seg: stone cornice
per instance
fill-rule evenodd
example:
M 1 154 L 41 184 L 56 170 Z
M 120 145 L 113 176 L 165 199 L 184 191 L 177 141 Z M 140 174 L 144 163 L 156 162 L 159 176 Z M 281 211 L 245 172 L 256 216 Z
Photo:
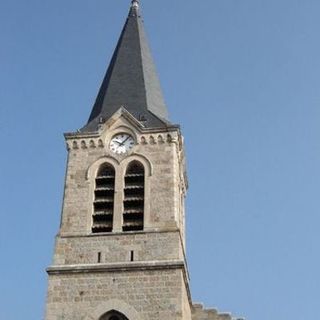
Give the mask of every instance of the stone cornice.
M 113 263 L 103 264 L 94 264 L 72 265 L 60 265 L 48 267 L 46 271 L 49 275 L 66 274 L 91 273 L 117 272 L 132 271 L 158 270 L 177 269 L 183 269 L 186 273 L 186 267 L 184 261 L 180 260 L 168 260 L 164 261 L 154 261 L 132 262 Z
M 93 138 L 100 137 L 102 131 L 90 132 L 83 132 L 79 131 L 77 132 L 70 132 L 64 133 L 64 136 L 66 140 L 74 139 Z M 149 134 L 166 133 L 177 132 L 181 134 L 179 125 L 171 125 L 173 126 L 162 128 L 140 128 L 140 130 L 141 134 Z
M 78 233 L 80 234 L 70 233 L 71 234 L 65 233 L 60 234 L 62 233 L 57 234 L 57 237 L 64 238 L 86 238 L 91 237 L 89 238 L 98 237 L 112 237 L 117 236 L 117 237 L 121 236 L 126 237 L 126 236 L 139 235 L 157 234 L 160 233 L 173 233 L 180 232 L 180 230 L 176 227 L 169 228 L 167 227 L 165 228 L 153 228 L 148 230 L 138 231 L 121 232 L 103 233 L 96 234 L 92 233 L 88 234 Z

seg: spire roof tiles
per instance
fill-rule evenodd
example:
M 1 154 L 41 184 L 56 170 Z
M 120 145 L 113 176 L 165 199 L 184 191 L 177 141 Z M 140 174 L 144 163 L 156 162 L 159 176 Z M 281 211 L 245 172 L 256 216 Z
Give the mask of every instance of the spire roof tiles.
M 108 69 L 104 78 L 87 124 L 81 130 L 81 132 L 93 132 L 98 130 L 99 122 L 108 120 L 119 108 L 123 107 L 147 128 L 167 127 L 171 125 L 168 119 L 167 109 L 164 101 L 159 81 L 144 30 L 143 23 L 139 8 L 139 1 L 133 0 L 128 16 Z

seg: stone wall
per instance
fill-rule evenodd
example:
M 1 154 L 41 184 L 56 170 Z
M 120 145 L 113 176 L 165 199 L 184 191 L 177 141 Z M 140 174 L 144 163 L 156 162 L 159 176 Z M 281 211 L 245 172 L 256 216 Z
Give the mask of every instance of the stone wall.
M 73 274 L 57 275 L 51 275 L 49 282 L 49 290 L 46 320 L 98 320 L 105 312 L 110 311 L 108 306 L 104 307 L 105 303 L 109 301 L 118 301 L 116 304 L 118 311 L 123 313 L 131 320 L 161 320 L 165 319 L 176 320 L 191 320 L 191 318 L 183 316 L 183 300 L 181 288 L 183 284 L 182 270 L 156 270 L 154 271 L 114 272 L 102 273 Z M 131 307 L 123 310 L 123 306 L 129 306 Z
M 93 264 L 98 263 L 98 254 L 100 257 L 100 263 L 130 262 L 132 257 L 134 261 L 147 261 L 184 260 L 183 248 L 180 239 L 179 231 L 170 232 L 150 232 L 126 233 L 77 237 L 57 237 L 53 265 Z M 131 255 L 133 251 L 133 258 Z
M 192 310 L 192 320 L 232 320 L 232 318 L 230 314 L 226 313 L 220 313 L 215 309 L 204 309 L 203 305 L 201 304 L 194 304 Z

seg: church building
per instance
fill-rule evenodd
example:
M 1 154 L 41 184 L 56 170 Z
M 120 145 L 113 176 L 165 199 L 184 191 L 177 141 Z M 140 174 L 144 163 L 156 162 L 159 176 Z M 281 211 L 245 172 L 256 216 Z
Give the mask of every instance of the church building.
M 52 264 L 48 269 L 48 290 L 45 320 L 232 320 L 231 315 L 219 313 L 213 309 L 204 309 L 202 305 L 193 303 L 191 296 L 185 250 L 185 211 L 184 202 L 188 185 L 186 173 L 183 138 L 179 126 L 170 122 L 157 75 L 144 30 L 138 0 L 133 0 L 119 40 L 86 125 L 76 132 L 65 134 L 68 153 L 61 221 L 59 231 L 56 237 L 54 254 Z

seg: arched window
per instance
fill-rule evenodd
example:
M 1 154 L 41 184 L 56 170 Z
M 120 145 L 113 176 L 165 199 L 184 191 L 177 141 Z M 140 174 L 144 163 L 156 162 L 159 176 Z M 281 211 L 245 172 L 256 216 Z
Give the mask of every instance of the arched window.
M 127 320 L 129 319 L 122 314 L 116 311 L 113 310 L 109 312 L 102 316 L 99 320 Z
M 92 228 L 92 232 L 95 233 L 112 232 L 113 226 L 114 197 L 115 175 L 115 171 L 113 167 L 109 164 L 105 163 L 99 169 L 95 180 L 94 203 L 93 221 Z
M 144 167 L 139 161 L 134 161 L 129 164 L 125 175 L 124 198 L 123 226 L 123 231 L 134 231 L 143 230 L 144 226 L 144 195 L 145 173 Z

